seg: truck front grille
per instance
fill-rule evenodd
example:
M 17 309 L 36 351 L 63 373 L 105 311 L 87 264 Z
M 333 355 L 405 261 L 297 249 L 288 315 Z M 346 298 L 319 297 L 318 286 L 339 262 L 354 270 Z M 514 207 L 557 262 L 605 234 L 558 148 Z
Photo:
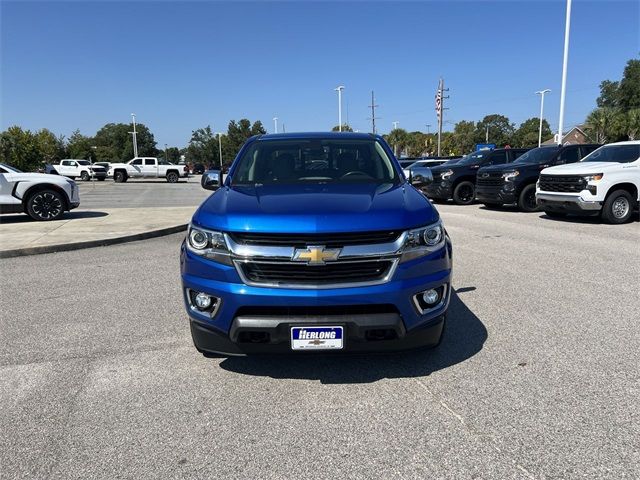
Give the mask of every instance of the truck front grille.
M 482 174 L 478 174 L 477 179 L 477 186 L 501 186 L 505 184 L 502 173 L 484 173 Z
M 308 265 L 304 263 L 288 262 L 262 262 L 258 261 L 238 262 L 236 264 L 243 277 L 251 284 L 270 286 L 305 286 L 310 287 L 319 286 L 353 284 L 372 284 L 384 282 L 397 260 L 391 259 L 383 259 L 379 260 L 355 261 L 342 261 L 320 265 Z
M 559 192 L 571 193 L 580 192 L 585 189 L 587 185 L 584 179 L 579 176 L 567 176 L 545 175 L 540 175 L 539 185 L 540 191 Z
M 322 245 L 328 248 L 339 248 L 347 246 L 391 243 L 397 240 L 402 231 L 375 231 L 370 232 L 329 233 L 325 234 L 276 234 L 241 232 L 237 232 L 229 233 L 233 241 L 241 245 L 268 246 L 289 246 L 297 248 L 302 248 L 312 245 Z

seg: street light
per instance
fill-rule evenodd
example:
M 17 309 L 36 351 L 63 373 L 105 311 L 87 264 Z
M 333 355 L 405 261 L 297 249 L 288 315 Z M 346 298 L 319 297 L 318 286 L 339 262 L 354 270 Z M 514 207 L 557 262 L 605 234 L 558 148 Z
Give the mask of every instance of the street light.
M 278 127 L 277 123 L 278 117 L 273 117 L 274 125 L 274 129 L 275 133 L 278 133 Z
M 567 0 L 564 46 L 563 61 L 562 80 L 561 89 L 560 108 L 558 132 L 558 138 L 557 140 L 560 145 L 562 144 L 565 101 L 567 68 L 568 58 L 570 23 L 572 0 Z
M 338 108 L 339 132 L 343 131 L 342 130 L 342 91 L 346 88 L 343 86 L 339 86 L 334 89 L 334 90 L 338 92 Z
M 398 128 L 399 121 L 393 121 L 392 124 L 393 124 L 393 128 L 394 130 Z
M 166 143 L 164 144 L 165 148 L 165 161 L 168 162 L 169 162 L 168 153 L 168 147 Z
M 546 93 L 550 93 L 552 91 L 549 89 L 545 89 L 540 91 L 534 92 L 537 94 L 541 96 L 540 116 L 539 123 L 539 132 L 538 147 L 542 146 L 541 145 L 542 133 L 543 121 L 544 101 L 544 97 Z
M 222 133 L 220 132 L 218 132 L 219 147 L 220 165 L 220 174 L 222 178 L 223 163 L 222 148 L 221 141 Z
M 135 113 L 131 113 L 132 120 L 133 124 L 133 132 L 130 132 L 133 136 L 134 159 L 138 157 L 137 141 L 136 124 L 135 117 Z

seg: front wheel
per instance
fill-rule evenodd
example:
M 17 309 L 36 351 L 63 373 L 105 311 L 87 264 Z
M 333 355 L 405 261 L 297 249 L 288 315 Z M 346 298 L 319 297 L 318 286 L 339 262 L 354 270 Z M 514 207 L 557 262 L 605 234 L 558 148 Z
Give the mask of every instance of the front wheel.
M 168 183 L 174 183 L 178 182 L 179 178 L 179 175 L 175 172 L 168 172 L 166 176 L 166 179 Z
M 126 181 L 126 173 L 122 171 L 116 171 L 114 174 L 114 182 L 118 183 L 122 183 Z
M 40 221 L 47 221 L 60 219 L 63 216 L 65 208 L 65 200 L 61 194 L 54 190 L 42 190 L 35 193 L 28 198 L 26 205 L 28 215 L 34 219 Z
M 608 196 L 603 206 L 601 213 L 602 219 L 611 224 L 621 224 L 629 221 L 633 213 L 633 197 L 627 190 L 616 190 Z
M 535 212 L 540 209 L 536 203 L 535 191 L 536 193 L 536 188 L 535 184 L 530 184 L 524 188 L 519 196 L 518 205 L 521 210 L 525 212 Z
M 81 174 L 81 180 L 84 181 L 88 181 L 90 180 L 90 176 L 88 172 L 84 171 Z
M 458 184 L 455 188 L 453 194 L 453 199 L 456 204 L 461 205 L 468 205 L 474 202 L 475 196 L 475 186 L 472 182 L 468 181 L 463 181 Z

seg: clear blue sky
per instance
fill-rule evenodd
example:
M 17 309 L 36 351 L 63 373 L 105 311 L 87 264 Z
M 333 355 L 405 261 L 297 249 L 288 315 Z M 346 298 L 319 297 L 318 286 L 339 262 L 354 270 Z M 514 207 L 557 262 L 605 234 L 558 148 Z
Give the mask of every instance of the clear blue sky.
M 539 101 L 534 91 L 551 87 L 545 113 L 553 128 L 557 128 L 566 1 L 490 1 L 357 2 L 146 2 L 1 2 L 2 130 L 14 123 L 30 129 L 49 128 L 57 134 L 69 135 L 76 127 L 89 136 L 107 122 L 129 122 L 131 111 L 152 130 L 160 148 L 165 144 L 185 146 L 193 129 L 211 124 L 215 130 L 225 130 L 229 119 L 261 120 L 270 132 L 276 115 L 289 131 L 326 130 L 337 124 L 337 99 L 333 87 L 345 85 L 344 114 L 355 129 L 369 131 L 370 89 L 376 90 L 380 132 L 388 132 L 394 120 L 408 130 L 424 130 L 427 122 L 435 129 L 434 96 L 439 76 L 444 76 L 449 92 L 446 130 L 459 120 L 478 120 L 488 113 L 503 113 L 516 123 L 538 115 Z M 595 105 L 599 82 L 605 79 L 620 79 L 626 61 L 640 54 L 640 1 L 574 1 L 565 125 L 578 124 Z

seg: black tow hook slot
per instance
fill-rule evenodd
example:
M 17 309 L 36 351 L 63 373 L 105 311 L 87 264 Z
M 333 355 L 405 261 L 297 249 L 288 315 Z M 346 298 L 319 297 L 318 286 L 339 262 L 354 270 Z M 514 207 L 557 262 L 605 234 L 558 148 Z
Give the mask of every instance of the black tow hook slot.
M 368 341 L 392 340 L 397 338 L 397 332 L 393 329 L 372 329 L 365 332 L 365 339 Z
M 252 343 L 256 344 L 263 343 L 268 343 L 270 340 L 270 335 L 268 332 L 252 331 L 243 331 L 245 332 L 240 332 L 239 337 L 239 342 L 244 343 Z

